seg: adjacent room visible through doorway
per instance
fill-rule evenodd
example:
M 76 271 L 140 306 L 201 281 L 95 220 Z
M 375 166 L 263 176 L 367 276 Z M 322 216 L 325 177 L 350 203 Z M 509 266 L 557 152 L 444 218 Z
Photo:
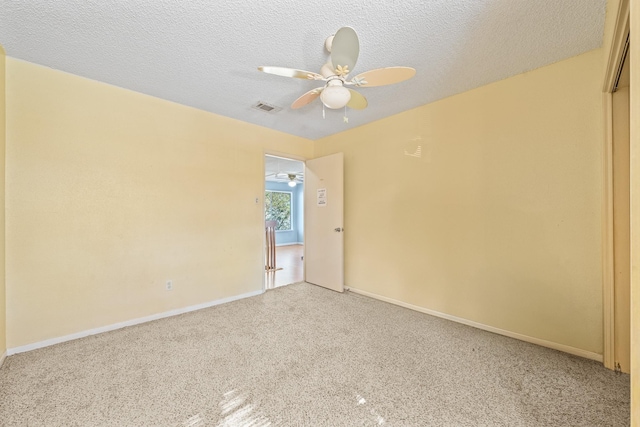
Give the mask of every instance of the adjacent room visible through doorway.
M 304 214 L 303 210 L 304 200 L 304 162 L 275 156 L 265 155 L 265 193 L 264 197 L 265 217 L 265 288 L 270 289 L 281 286 L 302 281 L 304 277 L 304 265 L 303 260 L 304 246 Z

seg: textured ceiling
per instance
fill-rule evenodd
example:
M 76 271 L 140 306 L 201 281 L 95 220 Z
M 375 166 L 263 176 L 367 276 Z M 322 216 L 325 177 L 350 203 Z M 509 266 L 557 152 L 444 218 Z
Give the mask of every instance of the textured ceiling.
M 265 158 L 265 177 L 266 181 L 281 182 L 287 182 L 286 178 L 282 179 L 282 174 L 295 174 L 300 178 L 304 177 L 304 162 L 284 158 L 266 155 Z
M 169 0 L 35 0 L 2 1 L 0 9 L 0 42 L 10 56 L 259 125 L 312 139 L 329 135 L 597 48 L 602 41 L 606 0 L 388 0 L 377 2 L 362 0 L 322 0 L 311 2 L 288 0 L 253 1 Z M 319 100 L 297 111 L 288 106 L 302 93 L 319 86 L 318 82 L 284 78 L 258 72 L 257 65 L 276 65 L 318 72 L 328 57 L 323 45 L 326 38 L 343 26 L 353 26 L 360 38 L 360 56 L 353 75 L 375 68 L 400 65 L 413 67 L 418 71 L 414 79 L 391 86 L 358 89 L 370 100 L 367 110 L 348 110 L 349 123 L 343 123 L 344 111 L 328 110 L 324 121 Z M 284 108 L 276 113 L 266 113 L 251 108 L 258 100 Z

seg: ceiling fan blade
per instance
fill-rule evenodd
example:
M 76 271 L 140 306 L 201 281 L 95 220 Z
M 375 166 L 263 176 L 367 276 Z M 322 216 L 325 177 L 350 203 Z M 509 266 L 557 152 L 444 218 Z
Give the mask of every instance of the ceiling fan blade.
M 343 27 L 338 30 L 333 39 L 331 50 L 331 62 L 335 68 L 339 66 L 343 67 L 347 66 L 349 74 L 354 69 L 359 55 L 359 42 L 358 37 L 354 29 L 350 27 Z
M 401 82 L 410 79 L 415 75 L 416 71 L 414 68 L 408 67 L 389 67 L 385 68 L 375 69 L 360 74 L 354 77 L 350 82 L 360 87 L 370 87 L 387 85 Z
M 303 70 L 293 69 L 284 67 L 268 66 L 261 66 L 257 69 L 263 72 L 280 76 L 287 77 L 297 78 L 309 80 L 322 80 L 325 78 L 323 76 L 317 73 L 312 72 Z
M 357 109 L 358 110 L 366 108 L 368 106 L 368 102 L 365 97 L 361 94 L 352 89 L 348 89 L 351 94 L 351 96 L 350 100 L 347 104 L 348 107 L 353 109 Z
M 307 92 L 294 101 L 291 106 L 292 109 L 297 109 L 302 107 L 308 104 L 317 98 L 320 94 L 324 88 L 320 87 Z

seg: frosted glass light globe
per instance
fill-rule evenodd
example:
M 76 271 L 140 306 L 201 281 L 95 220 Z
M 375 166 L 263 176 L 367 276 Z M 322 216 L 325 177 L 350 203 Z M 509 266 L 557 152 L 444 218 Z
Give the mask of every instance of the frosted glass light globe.
M 327 86 L 322 92 L 320 96 L 321 100 L 326 107 L 332 109 L 337 109 L 344 108 L 351 98 L 351 94 L 348 89 L 341 85 Z

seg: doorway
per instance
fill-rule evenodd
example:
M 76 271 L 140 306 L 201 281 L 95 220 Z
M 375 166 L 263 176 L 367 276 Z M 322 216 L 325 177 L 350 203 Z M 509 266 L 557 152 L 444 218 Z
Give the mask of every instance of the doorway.
M 302 161 L 266 154 L 264 159 L 265 181 L 264 208 L 265 232 L 265 289 L 272 289 L 278 287 L 300 282 L 304 280 L 304 178 L 305 166 Z

